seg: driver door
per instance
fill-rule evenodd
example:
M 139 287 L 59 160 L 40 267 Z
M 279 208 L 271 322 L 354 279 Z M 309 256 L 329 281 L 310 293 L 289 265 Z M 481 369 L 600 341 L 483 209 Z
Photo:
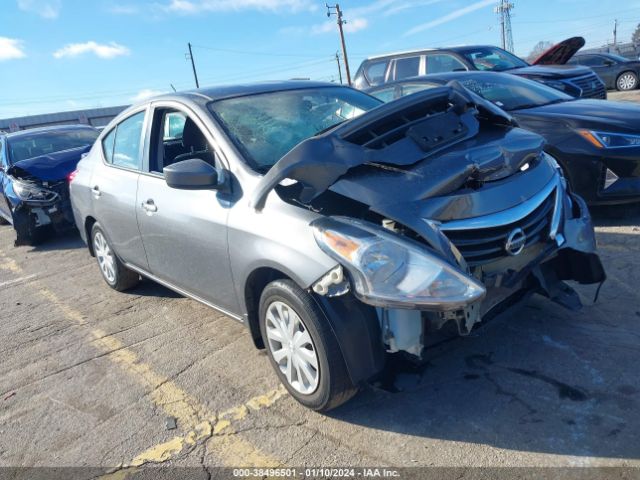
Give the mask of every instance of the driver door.
M 232 281 L 227 240 L 227 227 L 228 205 L 224 193 L 213 190 L 184 190 L 171 188 L 166 184 L 162 171 L 165 166 L 191 158 L 200 158 L 219 168 L 223 166 L 212 147 L 210 137 L 203 123 L 191 112 L 172 102 L 156 104 L 153 113 L 147 171 L 140 175 L 137 198 L 138 220 L 151 274 L 188 294 L 229 312 L 239 312 L 238 303 Z

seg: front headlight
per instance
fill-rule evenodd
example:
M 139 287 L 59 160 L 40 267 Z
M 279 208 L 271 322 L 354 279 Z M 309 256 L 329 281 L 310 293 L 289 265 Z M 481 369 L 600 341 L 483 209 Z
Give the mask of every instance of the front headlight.
M 563 91 L 567 91 L 568 85 L 560 81 L 554 80 L 549 80 L 541 79 L 540 82 L 548 86 L 557 90 Z
M 586 140 L 598 148 L 608 149 L 609 148 L 619 148 L 640 147 L 640 135 L 635 135 L 616 133 L 610 133 L 584 129 L 580 129 L 576 131 Z
M 49 203 L 55 201 L 58 197 L 57 193 L 35 184 L 23 181 L 13 178 L 12 185 L 14 191 L 19 198 L 24 201 L 42 203 Z
M 312 224 L 316 241 L 322 250 L 344 266 L 351 275 L 356 296 L 366 303 L 376 306 L 444 311 L 462 308 L 483 298 L 486 292 L 483 285 L 420 246 L 372 224 L 344 217 L 333 217 L 316 220 Z

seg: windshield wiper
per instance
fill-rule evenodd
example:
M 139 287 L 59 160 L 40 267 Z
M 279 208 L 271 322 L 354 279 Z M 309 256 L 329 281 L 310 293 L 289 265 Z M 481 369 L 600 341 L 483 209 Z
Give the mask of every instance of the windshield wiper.
M 340 121 L 335 123 L 325 128 L 320 130 L 313 135 L 315 136 L 320 135 L 328 131 L 341 124 L 345 122 L 347 120 L 342 120 Z

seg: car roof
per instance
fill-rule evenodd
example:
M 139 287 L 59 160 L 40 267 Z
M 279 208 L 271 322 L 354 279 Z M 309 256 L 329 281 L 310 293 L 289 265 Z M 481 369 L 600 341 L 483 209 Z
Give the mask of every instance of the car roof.
M 93 126 L 80 124 L 72 124 L 70 125 L 58 125 L 42 127 L 32 128 L 27 129 L 14 132 L 9 132 L 2 135 L 9 139 L 29 136 L 35 134 L 63 131 L 71 131 L 76 130 L 87 129 L 96 130 Z
M 165 99 L 188 98 L 199 103 L 221 100 L 222 99 L 276 92 L 305 89 L 333 87 L 346 87 L 346 85 L 326 82 L 320 82 L 305 80 L 290 80 L 286 81 L 272 81 L 255 83 L 228 85 L 201 88 L 182 92 L 170 93 L 151 98 L 147 101 Z
M 416 49 L 370 56 L 366 60 L 376 60 L 407 55 L 423 53 L 434 52 L 459 52 L 463 51 L 476 49 L 481 48 L 500 48 L 490 45 L 460 45 L 460 46 L 433 48 Z

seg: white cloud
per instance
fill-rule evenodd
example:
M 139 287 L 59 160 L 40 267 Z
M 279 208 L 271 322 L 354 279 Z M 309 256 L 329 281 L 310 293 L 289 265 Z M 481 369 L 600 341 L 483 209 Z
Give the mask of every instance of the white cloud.
M 124 15 L 133 15 L 139 13 L 140 9 L 138 5 L 128 4 L 115 4 L 109 6 L 108 9 L 109 13 Z
M 432 28 L 449 22 L 487 6 L 495 4 L 495 0 L 481 0 L 462 8 L 436 19 L 414 27 L 406 32 L 403 36 L 409 36 Z
M 167 92 L 158 90 L 148 89 L 142 89 L 133 97 L 131 99 L 132 102 L 139 102 L 155 96 L 160 95 Z
M 4 37 L 0 37 L 0 61 L 23 58 L 27 56 L 26 55 L 23 49 L 21 40 Z
M 170 12 L 174 12 L 184 14 L 193 14 L 201 12 L 219 12 L 249 10 L 257 10 L 277 12 L 286 12 L 315 11 L 319 8 L 310 0 L 171 0 L 169 3 L 162 6 L 163 10 Z
M 34 13 L 46 19 L 54 19 L 58 17 L 61 7 L 61 0 L 17 0 L 18 8 L 26 12 Z
M 346 33 L 354 33 L 358 31 L 363 30 L 369 25 L 368 20 L 364 18 L 356 18 L 351 21 L 346 22 L 343 28 Z M 328 33 L 337 31 L 337 26 L 335 21 L 328 21 L 321 24 L 313 25 L 311 28 L 311 33 L 315 35 Z
M 118 56 L 129 55 L 130 51 L 128 48 L 115 42 L 111 42 L 108 44 L 100 44 L 93 41 L 89 41 L 84 43 L 77 43 L 67 44 L 53 53 L 54 58 L 75 57 L 87 53 L 91 53 L 101 58 L 110 59 Z

